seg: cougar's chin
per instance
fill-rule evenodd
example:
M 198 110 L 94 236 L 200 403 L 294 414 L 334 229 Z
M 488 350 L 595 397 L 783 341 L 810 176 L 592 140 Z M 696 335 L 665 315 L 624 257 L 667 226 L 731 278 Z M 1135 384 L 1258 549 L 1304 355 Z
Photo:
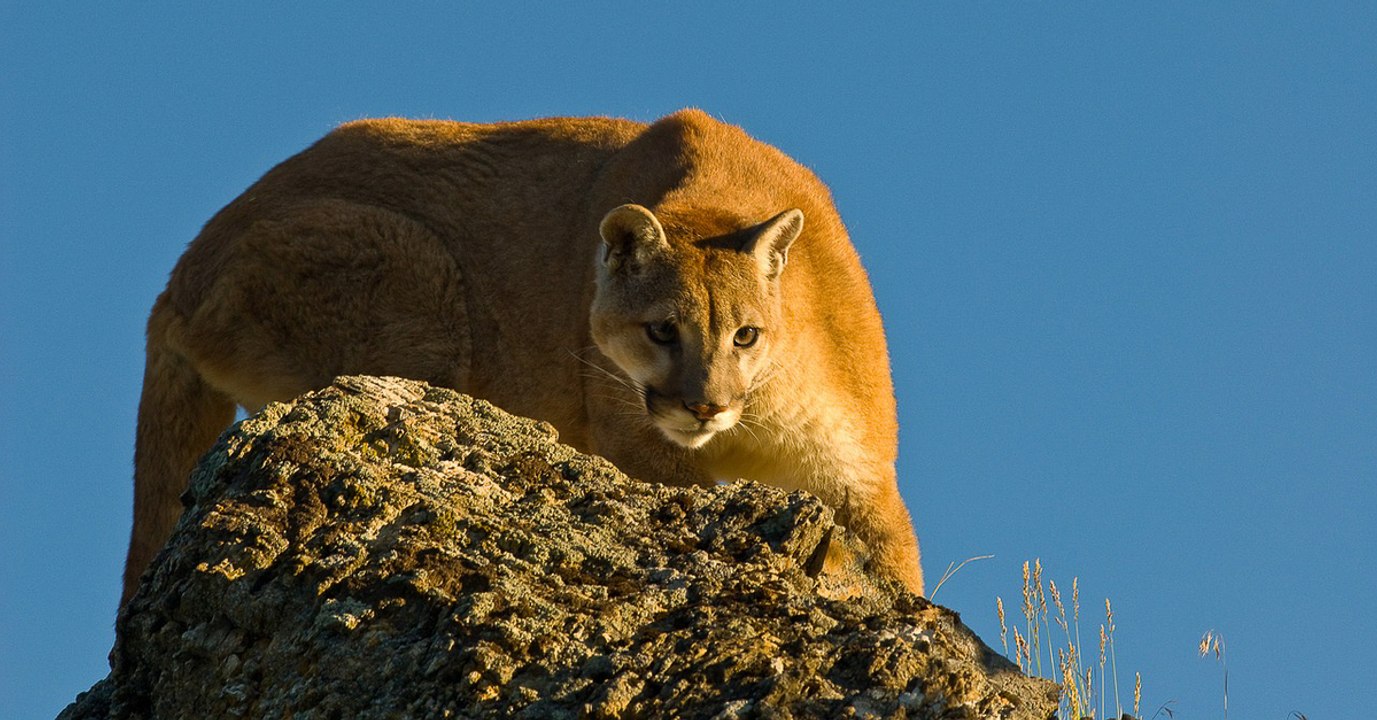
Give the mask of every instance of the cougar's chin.
M 703 428 L 693 429 L 679 429 L 657 424 L 662 433 L 674 443 L 691 449 L 703 447 L 718 431 Z

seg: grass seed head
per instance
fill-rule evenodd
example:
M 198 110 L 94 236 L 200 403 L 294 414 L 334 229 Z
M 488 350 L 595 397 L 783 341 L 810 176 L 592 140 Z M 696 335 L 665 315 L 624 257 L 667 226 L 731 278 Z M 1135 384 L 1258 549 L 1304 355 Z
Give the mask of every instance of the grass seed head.
M 1023 583 L 1022 587 L 1023 597 L 1023 611 L 1027 622 L 1032 623 L 1034 618 L 1033 601 L 1033 592 L 1030 577 L 1029 563 L 1025 561 L 1022 567 L 1022 573 Z
M 1028 644 L 1026 640 L 1016 627 L 1014 630 L 1016 657 L 1017 663 L 1022 671 L 1027 672 L 1031 667 L 1031 655 Z M 1025 658 L 1028 662 L 1027 669 L 1025 669 Z

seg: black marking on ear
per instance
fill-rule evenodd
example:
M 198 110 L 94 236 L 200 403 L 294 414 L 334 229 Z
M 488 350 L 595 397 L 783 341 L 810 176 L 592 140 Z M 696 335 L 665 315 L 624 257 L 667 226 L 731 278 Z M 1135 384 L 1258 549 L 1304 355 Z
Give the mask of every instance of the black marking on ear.
M 800 236 L 804 225 L 804 216 L 801 210 L 795 208 L 784 211 L 760 225 L 754 233 L 743 243 L 742 251 L 753 255 L 759 264 L 762 273 L 769 279 L 775 279 L 781 274 L 787 262 L 788 251 L 793 242 Z

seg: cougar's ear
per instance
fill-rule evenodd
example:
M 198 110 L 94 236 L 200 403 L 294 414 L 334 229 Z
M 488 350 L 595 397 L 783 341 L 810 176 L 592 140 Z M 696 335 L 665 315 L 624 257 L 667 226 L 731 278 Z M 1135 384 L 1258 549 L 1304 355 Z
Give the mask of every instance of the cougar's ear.
M 742 251 L 753 255 L 758 262 L 761 272 L 769 279 L 775 279 L 780 275 L 787 261 L 788 251 L 791 245 L 800 236 L 804 223 L 804 214 L 798 209 L 790 209 L 784 211 L 759 226 L 751 236 L 743 245 Z
M 604 263 L 609 271 L 615 271 L 629 263 L 642 262 L 655 255 L 668 250 L 669 246 L 661 223 L 649 209 L 635 204 L 625 204 L 611 210 L 601 221 L 599 231 L 604 244 Z

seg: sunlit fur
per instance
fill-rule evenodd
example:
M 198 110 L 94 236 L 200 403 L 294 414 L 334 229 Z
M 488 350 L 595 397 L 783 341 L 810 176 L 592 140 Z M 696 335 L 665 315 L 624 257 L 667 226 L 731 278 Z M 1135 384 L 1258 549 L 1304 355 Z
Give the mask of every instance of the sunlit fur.
M 705 485 L 741 477 L 814 492 L 871 546 L 873 570 L 923 591 L 917 544 L 893 475 L 898 431 L 884 333 L 865 274 L 822 182 L 780 152 L 701 112 L 689 109 L 649 125 L 605 118 L 562 118 L 490 125 L 392 119 L 351 122 L 272 170 L 213 218 L 184 254 L 151 314 L 136 449 L 134 524 L 125 580 L 125 600 L 172 527 L 189 469 L 233 416 L 234 404 L 255 408 L 327 384 L 340 374 L 401 375 L 470 392 L 515 413 L 547 420 L 577 448 L 604 455 L 635 477 L 667 483 Z M 673 320 L 676 342 L 655 342 L 646 325 Z M 732 339 L 743 326 L 760 328 L 754 345 L 739 348 Z

